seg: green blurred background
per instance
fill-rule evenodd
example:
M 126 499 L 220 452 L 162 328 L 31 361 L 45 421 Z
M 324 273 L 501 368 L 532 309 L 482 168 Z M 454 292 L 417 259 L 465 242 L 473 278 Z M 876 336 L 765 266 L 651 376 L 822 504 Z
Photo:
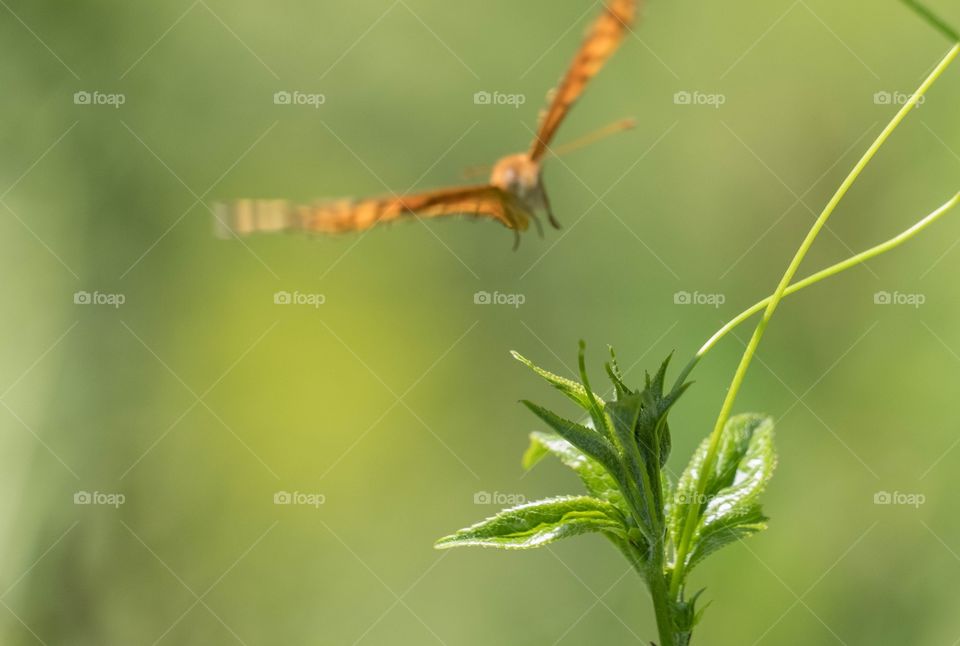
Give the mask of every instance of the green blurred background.
M 4 0 L 0 9 L 0 261 L 4 310 L 1 347 L 0 641 L 4 644 L 646 644 L 656 635 L 645 589 L 603 539 L 590 536 L 532 553 L 434 552 L 434 539 L 497 510 L 482 498 L 577 493 L 579 482 L 550 462 L 524 477 L 518 461 L 536 421 L 515 401 L 528 397 L 572 414 L 562 400 L 508 357 L 512 348 L 561 373 L 572 372 L 578 338 L 588 341 L 595 380 L 608 342 L 637 381 L 673 350 L 682 362 L 723 322 L 770 291 L 813 218 L 894 110 L 900 93 L 911 92 L 949 45 L 896 1 L 651 2 L 639 29 L 590 88 L 559 135 L 567 141 L 625 115 L 638 117 L 637 129 L 547 165 L 546 179 L 563 231 L 527 235 L 514 253 L 510 233 L 493 224 L 461 220 L 403 225 L 335 239 L 269 237 L 230 242 L 215 240 L 205 203 L 218 198 L 358 196 L 460 183 L 462 169 L 526 148 L 544 93 L 558 80 L 598 5 L 573 0 L 278 2 L 51 3 Z M 909 246 L 788 301 L 772 325 L 737 407 L 777 417 L 780 467 L 766 498 L 771 530 L 714 558 L 692 577 L 713 601 L 695 641 L 699 644 L 955 644 L 960 636 L 960 517 L 956 514 L 960 305 L 956 294 L 960 225 L 953 215 Z M 897 134 L 846 200 L 804 266 L 807 273 L 897 233 L 955 193 L 960 172 L 960 70 L 952 68 Z M 709 430 L 743 344 L 731 335 L 696 371 L 697 384 L 673 415 L 675 472 Z M 921 507 L 874 505 L 879 490 L 924 494 Z M 321 107 L 275 105 L 278 90 L 324 95 Z M 525 95 L 523 107 L 475 105 L 477 91 Z M 279 291 L 324 295 L 321 307 L 273 304 Z M 474 304 L 481 291 L 524 295 L 522 307 Z M 123 94 L 123 106 L 76 104 L 75 92 Z M 720 307 L 674 304 L 677 292 L 724 295 Z M 280 491 L 324 495 L 321 506 L 273 504 Z M 723 95 L 720 108 L 675 103 L 677 92 Z M 74 304 L 76 292 L 123 295 L 122 306 Z M 124 495 L 120 506 L 74 504 L 77 492 Z M 925 297 L 921 307 L 874 304 L 883 291 Z M 957 25 L 960 11 L 950 0 L 930 4 Z

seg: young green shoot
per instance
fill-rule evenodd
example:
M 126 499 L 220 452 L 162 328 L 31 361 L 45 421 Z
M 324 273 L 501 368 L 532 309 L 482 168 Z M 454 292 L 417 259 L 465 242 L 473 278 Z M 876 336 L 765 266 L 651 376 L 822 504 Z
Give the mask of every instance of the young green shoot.
M 960 53 L 959 42 L 941 61 L 871 145 L 818 216 L 771 295 L 738 315 L 714 334 L 683 369 L 671 390 L 664 390 L 669 357 L 653 375 L 646 374 L 642 387 L 628 387 L 612 352 L 606 368 L 614 396 L 608 402 L 591 388 L 582 342 L 579 355 L 579 382 L 554 375 L 514 352 L 514 356 L 577 405 L 579 413 L 569 419 L 528 401 L 523 402 L 550 430 L 533 432 L 522 465 L 528 470 L 549 454 L 577 473 L 587 494 L 547 498 L 517 506 L 439 540 L 436 548 L 478 546 L 517 550 L 538 548 L 570 536 L 592 533 L 603 535 L 623 554 L 650 590 L 660 646 L 688 646 L 704 609 L 695 607 L 702 590 L 687 595 L 686 586 L 690 572 L 713 552 L 763 530 L 767 524 L 759 500 L 776 467 L 772 418 L 754 414 L 731 415 L 739 392 L 768 325 L 784 298 L 899 247 L 928 228 L 960 204 L 960 193 L 899 235 L 794 283 L 794 279 L 814 242 L 854 183 L 901 123 Z M 712 432 L 701 443 L 675 484 L 665 469 L 672 445 L 668 414 L 689 387 L 688 377 L 701 358 L 732 330 L 757 314 L 761 315 L 728 389 Z M 945 24 L 911 0 L 904 0 L 946 35 L 957 36 Z

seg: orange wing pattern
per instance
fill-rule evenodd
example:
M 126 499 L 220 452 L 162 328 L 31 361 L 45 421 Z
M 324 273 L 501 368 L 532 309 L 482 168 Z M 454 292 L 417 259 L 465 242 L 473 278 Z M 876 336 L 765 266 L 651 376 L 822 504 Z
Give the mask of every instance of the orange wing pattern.
M 607 0 L 602 14 L 593 25 L 566 75 L 554 94 L 549 107 L 542 118 L 537 136 L 532 144 L 529 154 L 533 160 L 539 161 L 547 151 L 549 144 L 573 105 L 583 92 L 586 85 L 599 71 L 619 46 L 636 19 L 638 0 Z
M 531 215 L 516 197 L 500 188 L 488 185 L 480 185 L 433 191 L 405 196 L 395 196 L 357 201 L 345 200 L 307 205 L 295 205 L 283 200 L 240 200 L 227 204 L 217 204 L 214 213 L 219 235 L 225 237 L 262 232 L 275 232 L 295 230 L 329 234 L 363 231 L 377 225 L 416 215 L 428 218 L 456 215 L 495 219 L 511 230 L 523 231 L 528 228 Z
M 538 224 L 524 195 L 539 193 L 544 206 L 550 210 L 536 173 L 528 186 L 514 186 L 517 180 L 494 181 L 490 184 L 445 189 L 410 195 L 355 201 L 345 200 L 304 205 L 296 205 L 284 200 L 242 200 L 214 205 L 216 231 L 222 238 L 261 232 L 300 231 L 333 234 L 367 230 L 376 225 L 414 216 L 429 218 L 456 215 L 492 219 L 517 232 L 528 230 L 531 218 Z M 636 18 L 639 0 L 605 0 L 604 11 L 595 22 L 541 119 L 539 131 L 528 155 L 509 156 L 503 162 L 521 158 L 525 164 L 537 167 L 562 122 L 588 83 L 599 71 L 620 45 Z

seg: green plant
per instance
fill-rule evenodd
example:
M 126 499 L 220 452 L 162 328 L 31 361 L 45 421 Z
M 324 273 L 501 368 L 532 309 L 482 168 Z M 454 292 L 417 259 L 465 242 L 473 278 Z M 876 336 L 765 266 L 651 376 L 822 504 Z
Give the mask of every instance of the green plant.
M 661 646 L 687 646 L 703 611 L 696 606 L 703 589 L 689 595 L 687 585 L 691 571 L 716 550 L 757 533 L 767 525 L 758 499 L 774 471 L 773 422 L 769 417 L 755 414 L 732 415 L 736 399 L 760 341 L 783 298 L 897 247 L 923 231 L 960 203 L 960 193 L 905 231 L 883 243 L 799 281 L 793 282 L 801 263 L 840 202 L 875 155 L 960 52 L 959 42 L 940 62 L 867 150 L 816 220 L 772 294 L 734 318 L 707 341 L 684 368 L 670 390 L 665 387 L 669 358 L 652 377 L 647 373 L 642 390 L 626 385 L 613 352 L 606 367 L 615 398 L 607 402 L 590 387 L 582 342 L 579 357 L 579 383 L 543 370 L 518 354 L 513 355 L 573 401 L 586 417 L 580 424 L 528 401 L 522 402 L 552 430 L 534 432 L 522 463 L 528 469 L 550 454 L 577 473 L 589 495 L 556 497 L 520 505 L 437 541 L 437 548 L 476 546 L 515 549 L 533 549 L 570 536 L 599 532 L 615 545 L 646 583 L 652 598 Z M 675 484 L 664 470 L 672 447 L 668 414 L 689 387 L 688 377 L 702 357 L 731 330 L 762 312 L 726 395 L 712 432 L 700 445 Z M 956 41 L 956 33 L 911 0 L 903 0 Z

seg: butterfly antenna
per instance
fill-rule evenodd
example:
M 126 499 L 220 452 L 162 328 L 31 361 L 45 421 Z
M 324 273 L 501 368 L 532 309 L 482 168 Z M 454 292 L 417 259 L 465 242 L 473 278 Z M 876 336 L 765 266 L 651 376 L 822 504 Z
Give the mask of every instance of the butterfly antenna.
M 638 122 L 635 119 L 629 118 L 618 121 L 587 135 L 566 144 L 556 147 L 551 151 L 554 156 L 563 156 L 591 145 L 616 134 L 635 128 Z

